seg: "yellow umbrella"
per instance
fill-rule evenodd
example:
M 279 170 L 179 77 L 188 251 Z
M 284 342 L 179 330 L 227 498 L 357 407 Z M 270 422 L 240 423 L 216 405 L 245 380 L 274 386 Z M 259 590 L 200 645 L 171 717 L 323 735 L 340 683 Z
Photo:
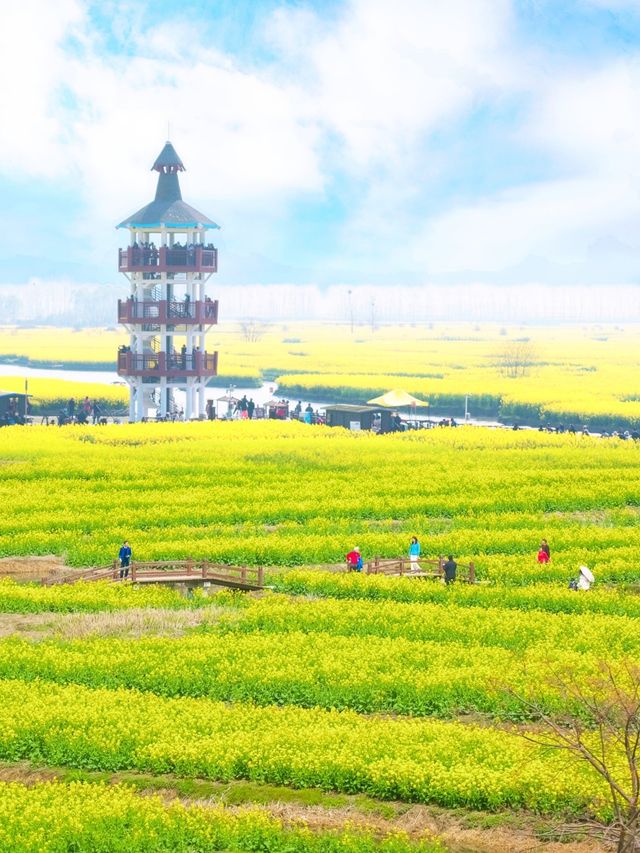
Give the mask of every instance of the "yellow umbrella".
M 413 406 L 428 407 L 429 403 L 412 396 L 405 391 L 400 389 L 394 389 L 382 395 L 368 401 L 368 404 L 374 405 L 378 405 L 390 408 L 399 408 L 407 406 Z

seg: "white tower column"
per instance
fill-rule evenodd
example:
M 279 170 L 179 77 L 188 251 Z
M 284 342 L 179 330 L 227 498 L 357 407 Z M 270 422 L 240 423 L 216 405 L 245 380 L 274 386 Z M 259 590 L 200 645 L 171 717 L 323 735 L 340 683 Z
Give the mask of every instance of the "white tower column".
M 166 377 L 161 377 L 160 384 L 160 401 L 159 412 L 160 416 L 164 419 L 167 415 L 167 381 Z
M 192 387 L 191 380 L 187 380 L 187 385 L 185 391 L 186 396 L 185 407 L 185 418 L 188 422 L 191 419 L 193 411 L 193 402 Z
M 136 409 L 136 420 L 139 421 L 145 416 L 144 393 L 144 387 L 140 378 L 137 382 Z

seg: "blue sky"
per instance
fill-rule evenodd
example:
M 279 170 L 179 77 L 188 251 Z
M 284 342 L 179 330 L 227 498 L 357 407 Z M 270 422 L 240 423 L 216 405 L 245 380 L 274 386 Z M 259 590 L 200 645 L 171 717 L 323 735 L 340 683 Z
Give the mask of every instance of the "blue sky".
M 4 10 L 0 47 L 1 98 L 0 173 L 1 213 L 0 282 L 22 283 L 36 278 L 87 283 L 117 281 L 116 250 L 123 238 L 113 225 L 154 197 L 156 177 L 149 170 L 171 127 L 171 138 L 188 170 L 182 177 L 183 197 L 223 226 L 218 235 L 221 283 L 349 284 L 615 284 L 640 282 L 640 0 L 288 0 L 100 0 L 25 0 Z

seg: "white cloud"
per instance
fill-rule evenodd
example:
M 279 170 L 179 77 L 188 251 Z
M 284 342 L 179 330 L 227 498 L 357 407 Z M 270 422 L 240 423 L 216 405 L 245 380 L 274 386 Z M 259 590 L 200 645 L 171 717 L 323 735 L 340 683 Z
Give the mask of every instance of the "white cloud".
M 384 0 L 352 0 L 332 28 L 306 13 L 293 14 L 283 10 L 275 17 L 272 34 L 287 60 L 302 66 L 304 83 L 312 100 L 313 115 L 345 142 L 350 168 L 364 168 L 404 158 L 421 134 L 429 133 L 466 109 L 487 92 L 497 92 L 514 85 L 514 65 L 509 57 L 508 36 L 511 23 L 511 6 L 509 0 L 450 0 L 446 3 L 426 3 L 422 0 L 401 0 L 392 4 Z
M 549 259 L 569 267 L 592 263 L 599 239 L 614 239 L 625 222 L 640 217 L 640 198 L 635 190 L 626 183 L 592 179 L 577 179 L 551 182 L 510 190 L 469 206 L 458 208 L 436 218 L 427 225 L 412 246 L 413 262 L 434 272 L 443 273 L 462 270 L 497 271 L 516 266 L 531 258 Z
M 112 225 L 152 198 L 156 179 L 148 170 L 165 139 L 168 120 L 173 140 L 189 171 L 182 178 L 184 197 L 216 219 L 232 214 L 251 231 L 251 251 L 264 251 L 285 225 L 287 204 L 300 196 L 320 196 L 336 174 L 349 173 L 369 188 L 358 207 L 354 201 L 336 257 L 326 259 L 327 266 L 355 265 L 450 272 L 467 269 L 501 270 L 538 255 L 563 263 L 581 262 L 597 241 L 630 243 L 640 210 L 636 188 L 640 142 L 640 67 L 632 58 L 586 71 L 529 54 L 514 32 L 512 0 L 449 0 L 445 3 L 420 0 L 350 0 L 336 16 L 319 16 L 302 7 L 283 6 L 269 21 L 268 35 L 275 58 L 271 65 L 252 66 L 208 46 L 202 28 L 179 20 L 141 27 L 134 2 L 113 0 L 109 13 L 115 29 L 131 49 L 131 55 L 106 55 L 100 34 L 93 29 L 83 0 L 22 0 L 6 7 L 0 39 L 0 73 L 5 82 L 0 99 L 4 132 L 0 137 L 0 172 L 62 180 L 87 203 L 81 236 L 102 243 Z M 516 96 L 531 100 L 530 114 L 513 129 L 523 144 L 549 157 L 559 177 L 464 203 L 424 221 L 416 210 L 416 195 L 446 163 L 447 152 L 431 153 L 428 139 L 479 105 Z M 640 6 L 621 0 L 588 0 L 608 8 Z
M 3 14 L 0 74 L 14 85 L 4 85 L 1 103 L 4 127 L 13 129 L 0 137 L 0 170 L 13 177 L 43 175 L 68 181 L 70 193 L 78 192 L 89 201 L 98 220 L 122 217 L 151 198 L 155 187 L 147 171 L 166 138 L 168 121 L 179 153 L 198 176 L 197 197 L 224 199 L 280 197 L 291 192 L 320 192 L 323 182 L 316 155 L 317 131 L 309 120 L 299 91 L 256 72 L 239 68 L 229 57 L 205 47 L 199 29 L 165 24 L 144 30 L 144 45 L 135 56 L 106 56 L 80 2 L 63 0 L 54 8 L 41 0 L 12 5 L 10 14 Z M 82 45 L 81 50 L 67 49 L 64 41 L 73 34 Z
M 522 137 L 538 145 L 554 156 L 560 164 L 574 172 L 635 176 L 640 174 L 638 155 L 640 148 L 640 65 L 636 59 L 612 60 L 594 71 L 576 73 L 570 70 L 554 79 L 545 90 L 541 91 L 537 105 L 522 130 Z
M 67 154 L 62 143 L 66 135 L 61 108 L 58 103 L 59 89 L 65 82 L 66 56 L 61 40 L 83 23 L 83 9 L 79 0 L 59 0 L 55 4 L 34 0 L 20 0 L 20 2 L 3 4 L 0 34 L 0 118 L 3 130 L 0 136 L 0 169 L 16 178 L 23 174 L 50 177 L 60 173 L 68 163 Z
M 629 249 L 638 250 L 637 224 L 640 219 L 640 166 L 637 153 L 640 148 L 640 66 L 633 60 L 615 60 L 586 74 L 569 70 L 538 86 L 532 110 L 519 131 L 522 142 L 547 154 L 560 177 L 494 194 L 436 216 L 419 231 L 410 248 L 414 264 L 435 272 L 474 270 L 498 271 L 521 265 L 533 258 L 546 259 L 555 264 L 583 265 L 584 270 L 600 265 L 602 275 L 634 276 Z

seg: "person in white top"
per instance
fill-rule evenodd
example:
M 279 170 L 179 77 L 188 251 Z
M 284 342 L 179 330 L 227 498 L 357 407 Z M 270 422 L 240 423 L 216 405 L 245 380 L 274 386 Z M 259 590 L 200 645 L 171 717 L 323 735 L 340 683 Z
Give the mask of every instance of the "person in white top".
M 580 573 L 577 582 L 577 590 L 589 590 L 591 585 L 595 580 L 593 573 L 584 565 L 580 567 Z

